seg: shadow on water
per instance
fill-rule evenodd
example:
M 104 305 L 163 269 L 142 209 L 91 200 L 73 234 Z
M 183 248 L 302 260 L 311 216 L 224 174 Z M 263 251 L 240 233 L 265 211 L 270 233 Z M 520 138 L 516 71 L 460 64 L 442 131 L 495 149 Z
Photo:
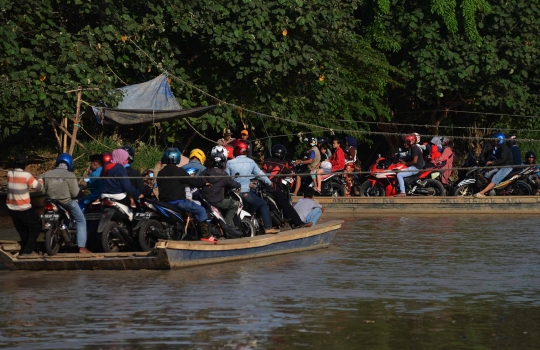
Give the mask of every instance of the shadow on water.
M 171 271 L 0 272 L 0 347 L 11 348 L 61 349 L 76 348 L 125 349 L 169 346 L 174 348 L 277 349 L 313 348 L 318 349 L 431 349 L 435 348 L 516 349 L 536 348 L 539 342 L 540 312 L 540 279 L 537 270 L 540 242 L 535 229 L 540 223 L 537 218 L 467 217 L 392 217 L 358 218 L 348 221 L 328 249 L 298 254 Z

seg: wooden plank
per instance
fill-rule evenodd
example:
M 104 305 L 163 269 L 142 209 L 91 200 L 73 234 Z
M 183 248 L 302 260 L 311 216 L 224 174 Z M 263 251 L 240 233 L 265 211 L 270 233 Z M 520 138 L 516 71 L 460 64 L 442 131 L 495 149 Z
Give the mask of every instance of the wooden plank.
M 216 244 L 199 241 L 161 241 L 156 244 L 156 248 L 178 249 L 189 250 L 211 251 L 230 250 L 251 248 L 263 246 L 318 235 L 325 232 L 339 229 L 343 221 L 339 220 L 332 220 L 309 228 L 305 228 L 287 231 L 277 234 L 270 234 L 253 237 L 220 241 Z

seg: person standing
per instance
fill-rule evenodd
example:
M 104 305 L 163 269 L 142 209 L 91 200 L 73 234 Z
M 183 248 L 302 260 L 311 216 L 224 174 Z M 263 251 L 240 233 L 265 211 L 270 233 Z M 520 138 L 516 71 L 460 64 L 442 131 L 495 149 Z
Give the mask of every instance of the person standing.
M 299 199 L 294 208 L 298 214 L 301 220 L 309 224 L 307 226 L 308 227 L 316 224 L 319 219 L 324 211 L 323 207 L 313 199 L 314 193 L 314 188 L 307 188 L 304 192 L 304 198 Z
M 217 141 L 218 145 L 219 145 L 223 146 L 228 144 L 235 140 L 236 139 L 232 138 L 232 134 L 231 130 L 227 128 L 223 130 L 223 138 L 222 138 Z
M 43 187 L 41 183 L 37 180 L 28 172 L 24 171 L 26 164 L 26 155 L 19 154 L 14 157 L 14 169 L 7 172 L 7 195 L 6 204 L 14 225 L 21 239 L 20 245 L 21 247 L 20 256 L 31 255 L 38 255 L 35 251 L 36 242 L 41 229 L 41 220 L 39 216 L 32 207 L 30 199 L 29 187 L 41 191 Z
M 86 221 L 83 213 L 78 203 L 75 199 L 79 193 L 79 189 L 76 176 L 73 173 L 73 157 L 68 153 L 61 153 L 56 160 L 56 168 L 47 172 L 43 175 L 44 187 L 46 196 L 59 202 L 61 206 L 65 208 L 75 220 L 77 232 L 77 244 L 79 248 L 79 253 L 92 253 L 86 247 L 87 236 Z

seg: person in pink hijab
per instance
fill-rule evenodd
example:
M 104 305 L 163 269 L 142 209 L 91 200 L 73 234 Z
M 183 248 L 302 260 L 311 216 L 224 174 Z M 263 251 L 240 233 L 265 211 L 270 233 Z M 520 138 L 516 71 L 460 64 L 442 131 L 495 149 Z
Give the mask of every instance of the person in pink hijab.
M 122 149 L 117 149 L 112 152 L 112 157 L 111 161 L 103 166 L 102 177 L 106 177 L 103 180 L 103 187 L 101 197 L 104 198 L 106 197 L 115 199 L 127 205 L 134 205 L 133 198 L 142 198 L 143 196 L 138 189 L 134 188 L 129 181 L 127 172 L 124 166 L 128 161 L 129 153 Z

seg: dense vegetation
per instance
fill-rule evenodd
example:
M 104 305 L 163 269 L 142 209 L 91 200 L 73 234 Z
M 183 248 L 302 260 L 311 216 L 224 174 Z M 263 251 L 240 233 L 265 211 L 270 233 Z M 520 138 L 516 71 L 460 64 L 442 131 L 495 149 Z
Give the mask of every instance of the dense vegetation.
M 222 104 L 211 114 L 189 122 L 212 139 L 226 126 L 237 130 L 252 126 L 256 137 L 270 135 L 294 135 L 300 132 L 330 132 L 300 122 L 354 134 L 367 145 L 377 139 L 396 144 L 398 138 L 390 134 L 415 131 L 425 134 L 483 137 L 495 128 L 518 129 L 521 138 L 537 138 L 538 119 L 490 115 L 486 113 L 540 115 L 538 64 L 540 41 L 540 7 L 533 1 L 440 0 L 428 1 L 382 0 L 268 1 L 233 0 L 225 2 L 204 1 L 34 0 L 24 1 L 0 0 L 0 39 L 2 47 L 0 54 L 0 135 L 4 143 L 53 135 L 48 118 L 72 117 L 77 95 L 64 92 L 79 87 L 99 87 L 100 91 L 86 91 L 82 99 L 90 104 L 104 103 L 114 106 L 119 97 L 109 93 L 113 88 L 149 80 L 165 70 L 171 74 L 172 90 L 185 108 L 217 102 L 197 89 L 240 107 L 234 108 Z M 180 120 L 159 125 L 157 143 L 193 134 L 188 125 Z M 85 120 L 84 127 L 94 133 L 121 132 L 133 135 L 133 130 L 97 129 L 92 120 Z M 428 127 L 403 126 L 399 124 L 432 125 Z M 386 137 L 368 132 L 389 132 Z M 389 122 L 394 124 L 371 124 L 365 122 Z M 136 139 L 145 129 L 136 129 Z

